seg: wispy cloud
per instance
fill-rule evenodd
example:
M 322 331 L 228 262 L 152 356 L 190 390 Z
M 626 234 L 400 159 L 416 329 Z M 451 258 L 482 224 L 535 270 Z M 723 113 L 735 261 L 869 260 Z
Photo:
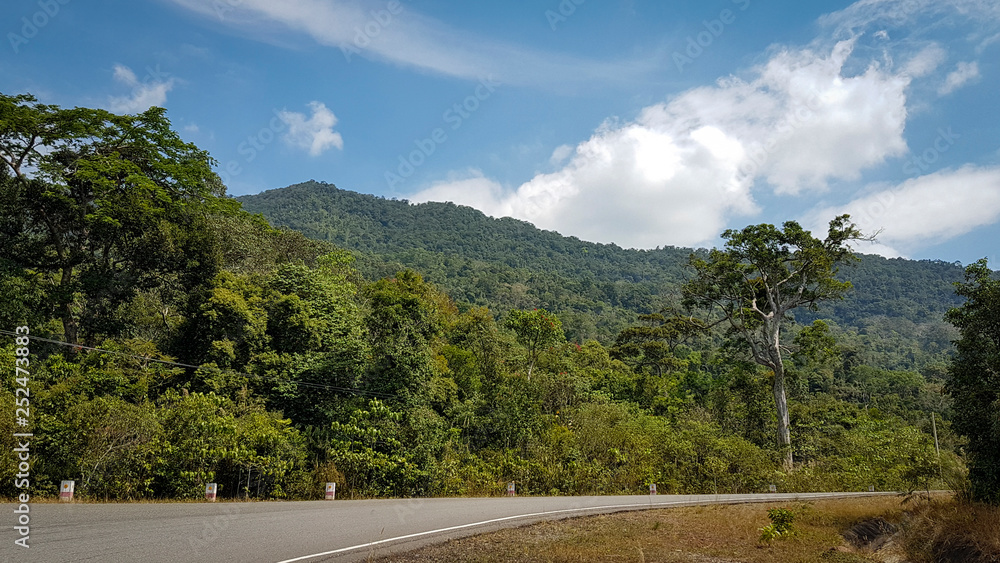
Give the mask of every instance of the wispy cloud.
M 318 43 L 343 51 L 350 61 L 359 56 L 455 77 L 477 79 L 491 75 L 506 84 L 535 85 L 562 87 L 599 82 L 606 84 L 647 79 L 649 74 L 658 68 L 657 60 L 625 60 L 597 61 L 554 53 L 538 51 L 459 30 L 419 13 L 410 2 L 395 2 L 397 8 L 390 12 L 387 3 L 368 0 L 349 2 L 337 0 L 242 0 L 233 7 L 217 0 L 168 0 L 209 20 L 250 31 L 261 38 L 277 25 L 286 30 L 306 35 Z
M 131 89 L 131 93 L 127 96 L 112 96 L 109 100 L 109 110 L 118 113 L 136 113 L 144 111 L 154 106 L 164 106 L 167 99 L 167 93 L 174 88 L 175 80 L 170 77 L 163 78 L 149 77 L 141 82 L 129 67 L 120 64 L 114 66 L 114 81 Z
M 943 85 L 938 90 L 939 94 L 943 96 L 951 93 L 980 77 L 980 70 L 977 62 L 960 62 L 955 70 L 948 74 Z
M 826 15 L 820 18 L 820 23 L 833 29 L 835 35 L 852 36 L 874 29 L 881 30 L 886 27 L 895 28 L 912 25 L 918 22 L 941 21 L 942 16 L 951 17 L 955 15 L 975 20 L 987 28 L 996 27 L 1000 22 L 1000 4 L 993 0 L 859 0 L 846 8 Z

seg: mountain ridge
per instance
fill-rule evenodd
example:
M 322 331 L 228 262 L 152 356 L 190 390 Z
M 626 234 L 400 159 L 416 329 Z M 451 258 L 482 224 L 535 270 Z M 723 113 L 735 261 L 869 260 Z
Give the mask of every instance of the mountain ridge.
M 654 250 L 626 249 L 617 245 L 590 242 L 540 229 L 523 220 L 490 217 L 473 208 L 449 203 L 426 202 L 418 204 L 345 190 L 324 182 L 310 181 L 235 198 L 250 212 L 260 213 L 272 223 L 359 253 L 361 270 L 370 276 L 392 275 L 398 266 L 414 268 L 465 306 L 488 306 L 498 314 L 509 308 L 546 307 L 566 317 L 569 335 L 606 341 L 642 313 L 653 312 L 677 298 L 677 288 L 689 275 L 686 265 L 689 254 L 708 250 L 666 246 Z M 915 331 L 924 324 L 940 330 L 946 310 L 961 304 L 951 285 L 963 277 L 962 265 L 938 260 L 912 260 L 863 254 L 859 263 L 842 269 L 841 275 L 856 286 L 844 300 L 825 304 L 819 311 L 796 311 L 800 323 L 826 318 L 843 327 L 862 332 L 886 319 L 905 321 Z

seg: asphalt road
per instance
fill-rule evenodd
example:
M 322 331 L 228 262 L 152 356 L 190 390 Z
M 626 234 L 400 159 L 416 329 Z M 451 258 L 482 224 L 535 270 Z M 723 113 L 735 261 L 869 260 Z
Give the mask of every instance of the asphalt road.
M 278 563 L 363 560 L 373 553 L 383 555 L 457 537 L 550 519 L 627 510 L 722 503 L 777 502 L 851 496 L 872 496 L 872 493 L 820 493 L 812 494 L 607 496 L 601 497 L 538 497 L 401 499 L 393 500 L 231 503 L 113 504 L 31 504 L 29 549 L 15 546 L 16 505 L 4 504 L 0 510 L 0 527 L 3 531 L 0 561 L 42 563 L 55 562 L 148 563 L 201 562 L 224 563 Z

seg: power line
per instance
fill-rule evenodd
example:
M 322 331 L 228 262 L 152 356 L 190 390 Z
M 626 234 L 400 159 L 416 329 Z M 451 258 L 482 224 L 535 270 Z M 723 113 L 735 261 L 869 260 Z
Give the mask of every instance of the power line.
M 207 366 L 200 366 L 132 354 L 110 350 L 28 335 L 19 334 L 10 331 L 0 330 L 0 334 L 18 337 L 26 337 L 32 340 L 73 348 L 116 355 L 139 360 L 192 369 L 201 369 Z M 262 380 L 272 379 L 277 382 L 292 383 L 301 386 L 328 390 L 345 392 L 385 399 L 397 399 L 402 398 L 397 395 L 376 392 L 353 388 L 342 387 L 318 383 L 294 380 L 288 380 L 260 375 L 217 368 L 221 372 Z

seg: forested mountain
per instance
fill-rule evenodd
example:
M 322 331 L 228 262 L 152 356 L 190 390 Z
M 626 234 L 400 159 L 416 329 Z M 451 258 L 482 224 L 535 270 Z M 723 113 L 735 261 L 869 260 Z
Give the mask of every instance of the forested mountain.
M 651 313 L 677 300 L 677 287 L 691 275 L 686 266 L 689 255 L 697 250 L 669 246 L 654 250 L 624 249 L 613 244 L 596 244 L 538 229 L 526 222 L 510 218 L 491 218 L 472 208 L 448 203 L 413 204 L 339 189 L 331 184 L 312 181 L 237 198 L 248 211 L 263 214 L 272 225 L 289 227 L 313 238 L 358 252 L 360 271 L 373 278 L 388 276 L 403 266 L 413 268 L 444 289 L 461 305 L 489 306 L 497 315 L 514 308 L 543 307 L 561 314 L 568 338 L 582 342 L 593 337 L 607 344 L 639 314 Z M 871 359 L 887 367 L 912 369 L 941 359 L 938 353 L 950 348 L 955 333 L 942 319 L 947 310 L 960 304 L 952 284 L 962 279 L 962 265 L 939 261 L 892 259 L 864 254 L 858 264 L 842 269 L 841 276 L 855 285 L 844 300 L 827 303 L 817 313 L 801 309 L 794 314 L 802 324 L 827 318 L 846 335 L 876 345 L 869 353 L 883 356 Z

